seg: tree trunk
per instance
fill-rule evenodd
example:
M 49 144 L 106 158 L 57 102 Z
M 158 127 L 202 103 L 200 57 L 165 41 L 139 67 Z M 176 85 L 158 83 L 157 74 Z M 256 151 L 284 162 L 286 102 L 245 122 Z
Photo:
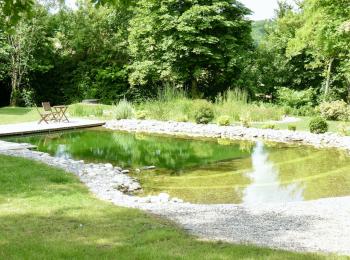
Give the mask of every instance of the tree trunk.
M 325 93 L 324 91 L 325 96 L 329 94 L 330 88 L 330 83 L 331 77 L 332 67 L 334 60 L 334 58 L 331 58 L 329 62 L 327 71 L 326 80 Z
M 17 83 L 15 82 L 11 82 L 12 87 L 11 88 L 10 102 L 10 106 L 14 107 L 15 106 L 17 105 L 18 101 L 18 92 Z
M 198 86 L 196 79 L 192 79 L 191 86 L 191 97 L 193 98 L 197 98 L 199 97 Z

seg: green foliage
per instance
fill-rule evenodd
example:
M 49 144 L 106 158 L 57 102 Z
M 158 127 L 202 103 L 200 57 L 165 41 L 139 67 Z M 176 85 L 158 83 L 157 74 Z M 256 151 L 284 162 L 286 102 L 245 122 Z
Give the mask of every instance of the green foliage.
M 337 133 L 341 135 L 342 136 L 350 136 L 350 129 L 348 125 L 344 123 L 342 123 L 338 125 L 337 129 Z
M 288 125 L 288 130 L 292 131 L 296 131 L 297 130 L 297 126 L 295 125 Z
M 295 90 L 282 87 L 282 88 L 278 89 L 277 94 L 279 103 L 282 105 L 288 106 L 292 108 L 300 108 L 306 106 L 310 107 L 313 105 L 315 98 L 315 94 L 314 90 L 310 88 L 306 90 L 300 91 Z
M 328 130 L 328 124 L 326 120 L 322 117 L 316 117 L 312 119 L 311 120 L 309 124 L 309 129 L 311 133 L 320 134 L 326 133 Z
M 70 106 L 69 107 L 69 113 L 71 116 L 78 117 L 102 117 L 104 114 L 104 110 L 109 107 L 104 105 L 87 104 L 77 103 L 79 104 L 74 104 Z
M 140 110 L 142 111 L 137 111 L 135 115 L 136 116 L 136 120 L 137 119 L 143 120 L 146 119 L 148 112 L 144 110 Z
M 342 100 L 338 100 L 336 101 L 328 102 L 324 102 L 319 105 L 318 109 L 321 115 L 328 120 L 342 120 L 346 121 L 350 119 L 350 109 L 349 105 Z
M 118 120 L 123 119 L 129 119 L 133 117 L 134 115 L 134 109 L 132 104 L 125 99 L 123 99 L 119 101 L 117 105 L 113 105 L 112 112 L 113 118 Z
M 34 94 L 33 90 L 29 89 L 23 89 L 21 93 L 21 97 L 24 103 L 24 106 L 27 107 L 33 107 L 35 106 L 34 95 Z
M 261 127 L 264 129 L 276 129 L 276 125 L 274 124 L 266 124 Z
M 223 126 L 229 126 L 230 124 L 230 117 L 228 116 L 222 115 L 224 116 L 220 116 L 217 120 L 218 125 Z
M 245 52 L 251 48 L 252 44 L 250 33 L 250 22 L 244 18 L 250 11 L 236 1 L 226 0 L 211 1 L 201 0 L 189 0 L 183 5 L 179 5 L 177 0 L 154 1 L 140 0 L 137 4 L 134 17 L 130 20 L 129 50 L 133 61 L 129 67 L 131 71 L 129 78 L 130 84 L 136 87 L 146 87 L 150 88 L 167 83 L 185 88 L 193 97 L 208 96 L 214 96 L 217 92 L 225 90 L 237 80 L 243 68 L 243 59 Z
M 302 6 L 303 11 L 299 15 L 302 23 L 296 31 L 293 39 L 289 41 L 287 51 L 289 56 L 293 56 L 298 55 L 302 52 L 308 52 L 312 58 L 307 61 L 306 67 L 320 68 L 322 70 L 323 84 L 322 89 L 326 96 L 333 87 L 344 88 L 347 84 L 349 74 L 344 72 L 349 65 L 349 61 L 343 58 L 349 55 L 350 40 L 348 27 L 345 25 L 349 22 L 350 12 L 349 8 L 343 8 L 350 5 L 348 0 L 337 0 L 333 1 L 327 0 L 323 1 L 305 0 Z
M 241 116 L 240 119 L 241 126 L 246 128 L 250 128 L 252 125 L 252 121 L 250 117 L 248 116 L 250 115 L 243 115 L 245 116 Z
M 249 117 L 253 121 L 279 120 L 280 120 L 284 113 L 283 109 L 272 104 L 264 103 L 248 103 L 248 96 L 247 92 L 237 89 L 227 91 L 222 95 L 218 95 L 216 99 L 215 106 L 215 114 L 218 116 L 223 115 L 227 115 L 231 117 L 235 121 L 239 121 L 243 117 Z
M 266 27 L 270 26 L 272 22 L 273 21 L 267 20 L 262 20 L 260 21 L 254 21 L 252 25 L 252 37 L 256 45 L 258 45 L 263 41 L 266 36 L 267 32 L 266 31 Z
M 17 24 L 21 18 L 21 16 L 24 16 L 30 14 L 32 8 L 35 2 L 34 0 L 19 1 L 13 0 L 0 0 L 0 18 L 2 18 L 6 20 L 6 24 L 9 29 Z
M 195 117 L 195 119 L 196 123 L 201 124 L 207 124 L 213 120 L 214 118 L 214 112 L 212 104 L 211 104 L 208 102 L 203 102 L 200 106 L 196 108 Z

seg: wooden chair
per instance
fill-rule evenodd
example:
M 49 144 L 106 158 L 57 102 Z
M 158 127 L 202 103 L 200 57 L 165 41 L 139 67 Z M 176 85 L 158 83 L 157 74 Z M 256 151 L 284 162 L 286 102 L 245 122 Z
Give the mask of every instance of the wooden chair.
M 52 111 L 51 107 L 49 102 L 43 102 L 42 105 L 44 110 L 43 112 L 39 110 L 39 109 L 36 105 L 36 108 L 38 112 L 41 117 L 40 121 L 37 123 L 39 124 L 44 121 L 44 122 L 48 124 L 50 120 L 51 121 L 57 121 L 57 117 L 56 119 L 57 113 Z

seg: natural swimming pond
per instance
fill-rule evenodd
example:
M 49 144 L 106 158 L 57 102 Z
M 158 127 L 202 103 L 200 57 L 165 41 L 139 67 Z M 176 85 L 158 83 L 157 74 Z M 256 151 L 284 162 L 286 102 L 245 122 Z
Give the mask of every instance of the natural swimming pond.
M 193 203 L 251 203 L 301 201 L 329 197 L 350 195 L 350 158 L 344 152 L 330 149 L 318 149 L 302 146 L 294 146 L 272 143 L 233 141 L 218 139 L 212 139 L 200 140 L 118 132 L 99 129 L 89 129 L 80 131 L 64 132 L 42 135 L 11 138 L 6 140 L 18 142 L 27 142 L 38 146 L 38 150 L 46 152 L 58 157 L 65 157 L 84 160 L 88 162 L 108 162 L 120 167 L 131 169 L 132 175 L 139 179 L 143 188 L 143 194 L 157 194 L 161 192 L 167 192 L 173 197 L 177 197 Z M 155 170 L 135 170 L 150 165 L 156 166 Z

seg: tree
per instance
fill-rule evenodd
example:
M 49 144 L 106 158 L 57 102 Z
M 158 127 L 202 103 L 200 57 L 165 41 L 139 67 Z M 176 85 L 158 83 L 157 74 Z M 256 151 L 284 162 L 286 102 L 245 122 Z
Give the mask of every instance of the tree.
M 27 15 L 30 13 L 31 9 L 34 4 L 34 0 L 27 0 L 23 1 L 13 0 L 0 0 L 0 16 L 2 16 L 2 18 L 0 17 L 4 23 L 6 23 L 10 25 L 15 25 L 20 19 L 22 15 Z
M 288 49 L 288 53 L 291 57 L 297 55 L 304 51 L 310 54 L 315 59 L 308 65 L 312 67 L 321 67 L 325 69 L 323 75 L 325 80 L 324 89 L 325 95 L 329 94 L 331 87 L 332 73 L 336 72 L 338 67 L 345 66 L 344 62 L 350 53 L 350 40 L 349 33 L 346 29 L 346 25 L 350 18 L 350 0 L 305 0 L 302 5 L 302 13 L 303 25 L 297 30 L 295 38 L 289 42 Z M 344 71 L 340 68 L 339 72 L 344 75 Z
M 40 48 L 47 43 L 48 39 L 46 38 L 45 27 L 44 23 L 46 18 L 47 12 L 44 8 L 37 6 L 36 9 L 36 17 L 26 17 L 17 22 L 16 27 L 10 31 L 6 30 L 0 31 L 0 34 L 2 39 L 1 58 L 3 61 L 3 65 L 1 68 L 2 74 L 6 75 L 10 78 L 11 90 L 10 105 L 14 106 L 18 104 L 20 94 L 24 84 L 29 80 L 29 72 L 36 70 L 45 70 L 49 65 L 40 63 L 38 58 L 35 55 Z
M 251 12 L 236 0 L 181 0 L 166 0 L 162 1 L 140 0 L 134 11 L 135 15 L 130 22 L 129 49 L 132 59 L 130 67 L 129 83 L 133 86 L 152 88 L 167 83 L 187 89 L 194 97 L 202 93 L 207 96 L 211 96 L 234 85 L 241 72 L 245 52 L 252 48 L 251 23 L 244 17 Z

